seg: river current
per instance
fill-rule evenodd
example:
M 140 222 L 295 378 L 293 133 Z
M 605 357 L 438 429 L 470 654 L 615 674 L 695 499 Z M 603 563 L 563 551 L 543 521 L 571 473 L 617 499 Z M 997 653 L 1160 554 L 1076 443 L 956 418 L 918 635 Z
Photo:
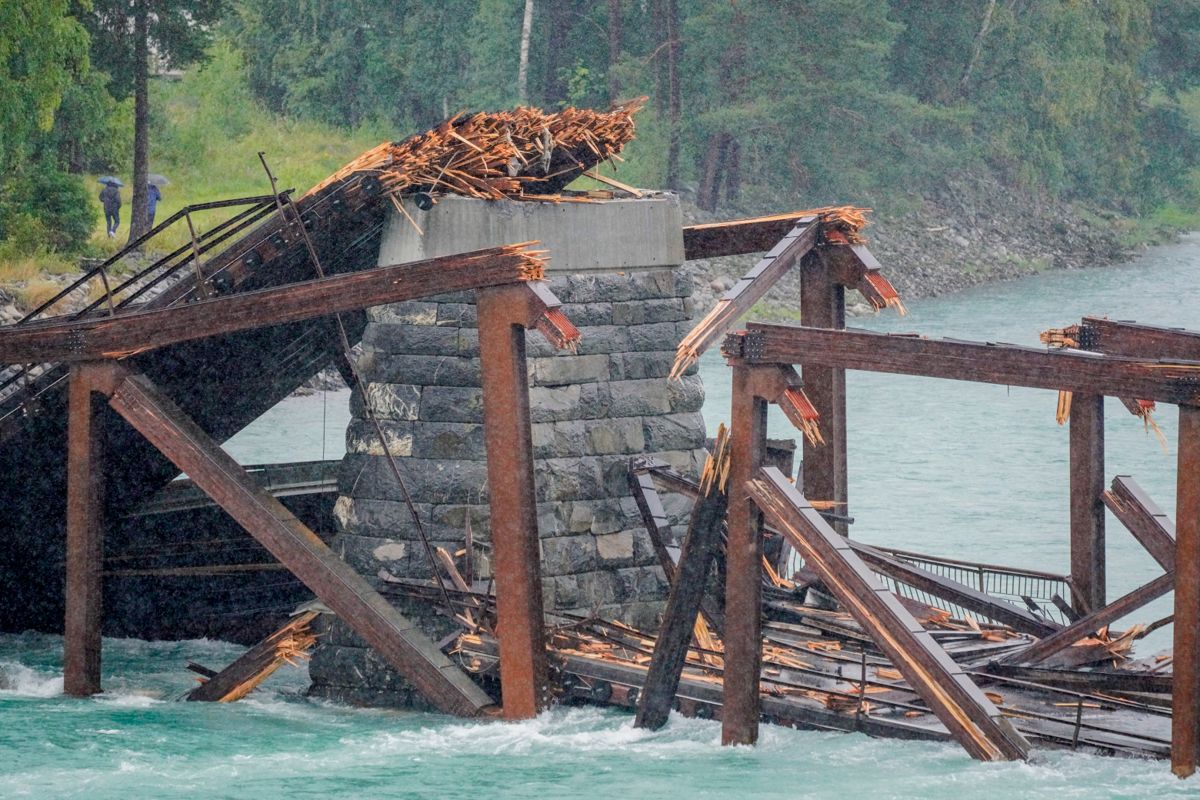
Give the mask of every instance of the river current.
M 1028 764 L 978 764 L 956 746 L 875 740 L 859 735 L 801 732 L 766 726 L 757 748 L 720 748 L 719 723 L 675 717 L 657 734 L 634 730 L 630 716 L 600 709 L 559 709 L 524 723 L 470 723 L 430 714 L 354 710 L 304 699 L 305 671 L 285 668 L 247 700 L 229 706 L 173 702 L 193 684 L 183 665 L 189 660 L 220 666 L 241 652 L 235 645 L 204 641 L 165 643 L 105 639 L 104 694 L 86 702 L 61 698 L 61 638 L 29 633 L 0 637 L 0 797 L 159 798 L 391 797 L 490 798 L 624 797 L 935 798 L 1127 798 L 1200 796 L 1200 779 L 1176 781 L 1165 763 L 1043 752 Z M 1067 429 L 1056 425 L 1054 392 L 851 372 L 847 375 L 850 503 L 855 538 L 947 556 L 1065 572 L 1067 564 Z M 908 304 L 910 314 L 898 319 L 892 312 L 850 321 L 863 328 L 1035 345 L 1041 330 L 1071 323 L 1086 313 L 1200 329 L 1200 236 L 1191 236 L 1118 267 L 1044 274 Z M 344 391 L 291 398 L 229 442 L 228 448 L 242 464 L 339 457 L 348 413 Z M 1114 400 L 1106 408 L 1107 474 L 1131 474 L 1168 513 L 1174 512 L 1175 407 L 1163 406 L 1156 417 L 1169 442 L 1167 452 Z M 1107 536 L 1109 598 L 1156 577 L 1159 568 L 1111 516 Z M 703 414 L 711 430 L 729 415 L 728 375 L 719 357 L 710 352 L 700 365 L 708 394 Z M 1169 626 L 1139 644 L 1139 656 L 1170 645 Z M 1145 623 L 1171 612 L 1169 596 L 1134 617 Z M 785 420 L 771 416 L 771 436 L 792 436 Z

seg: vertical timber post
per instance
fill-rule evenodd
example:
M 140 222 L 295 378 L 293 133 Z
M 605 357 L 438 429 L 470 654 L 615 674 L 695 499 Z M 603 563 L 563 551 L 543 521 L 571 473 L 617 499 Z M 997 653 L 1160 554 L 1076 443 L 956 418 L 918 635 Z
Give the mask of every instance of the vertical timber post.
M 525 328 L 533 324 L 528 315 L 530 291 L 524 286 L 509 286 L 477 290 L 477 304 L 493 564 L 496 588 L 503 716 L 511 720 L 533 718 L 544 707 L 548 673 L 543 627 L 544 623 L 525 341 Z
M 805 392 L 822 416 L 820 423 L 825 441 L 823 445 L 814 445 L 805 438 L 802 451 L 803 493 L 807 498 L 834 501 L 840 504 L 835 509 L 840 515 L 849 516 L 847 479 L 846 436 L 845 370 L 837 368 L 801 365 Z M 845 327 L 844 289 L 834 278 L 832 270 L 817 248 L 809 252 L 801 261 L 801 324 L 807 327 L 831 329 L 841 329 Z M 841 535 L 848 535 L 848 527 L 845 521 L 836 521 L 832 526 Z
M 64 639 L 64 693 L 76 697 L 87 697 L 101 692 L 102 567 L 104 526 L 104 474 L 103 437 L 100 419 L 96 412 L 99 404 L 93 393 L 99 388 L 95 379 L 104 366 L 87 362 L 71 365 L 68 387 L 67 520 Z
M 1176 524 L 1175 593 L 1173 644 L 1172 742 L 1171 750 L 1172 770 L 1180 778 L 1193 774 L 1200 759 L 1200 407 L 1181 406 L 1179 412 Z
M 725 626 L 724 633 L 725 656 L 723 688 L 722 741 L 724 745 L 753 744 L 757 741 L 760 703 L 759 693 L 762 648 L 761 625 L 762 560 L 761 515 L 747 493 L 746 484 L 762 465 L 766 439 L 767 401 L 756 392 L 756 374 L 766 370 L 775 378 L 776 366 L 759 367 L 736 364 L 732 366 L 731 443 L 728 483 Z
M 1102 498 L 1105 489 L 1104 396 L 1075 394 L 1072 399 L 1069 421 L 1070 457 L 1070 570 L 1076 610 L 1082 615 L 1104 607 L 1106 599 L 1105 509 Z

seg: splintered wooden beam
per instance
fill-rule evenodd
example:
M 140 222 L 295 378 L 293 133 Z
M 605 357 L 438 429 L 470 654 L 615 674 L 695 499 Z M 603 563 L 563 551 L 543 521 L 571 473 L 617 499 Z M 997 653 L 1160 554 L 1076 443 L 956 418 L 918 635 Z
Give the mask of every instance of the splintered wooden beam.
M 223 703 L 234 702 L 246 696 L 284 664 L 307 658 L 307 652 L 315 642 L 316 637 L 309 628 L 310 624 L 318 615 L 317 611 L 307 611 L 294 616 L 279 629 L 246 651 L 227 667 L 211 675 L 186 695 L 186 701 L 219 702 Z
M 109 404 L 280 561 L 439 710 L 460 716 L 475 716 L 493 704 L 490 698 L 430 640 L 277 500 L 258 486 L 248 473 L 224 451 L 145 376 L 125 372 L 111 393 Z
M 1106 606 L 1090 613 L 1068 626 L 1022 649 L 1000 659 L 1000 663 L 1029 666 L 1035 665 L 1082 639 L 1093 635 L 1099 630 L 1135 611 L 1168 592 L 1174 587 L 1175 574 L 1172 570 L 1130 592 Z
M 835 331 L 796 326 L 749 323 L 747 332 L 727 335 L 724 349 L 727 357 L 742 358 L 753 363 L 815 364 L 849 369 L 1117 396 L 1130 396 L 1182 404 L 1200 403 L 1200 362 L 1165 362 L 1064 351 L 854 330 Z
M 1169 328 L 1089 316 L 1084 317 L 1080 326 L 1078 346 L 1083 349 L 1113 355 L 1170 360 L 1200 361 L 1200 332 L 1177 328 Z
M 1140 486 L 1130 476 L 1117 476 L 1113 479 L 1111 489 L 1103 494 L 1103 502 L 1164 570 L 1170 571 L 1175 569 L 1175 524 L 1150 498 Z
M 799 211 L 790 213 L 686 226 L 683 229 L 684 251 L 685 259 L 689 260 L 763 252 L 769 250 L 794 228 L 817 220 L 817 215 L 811 211 Z
M 801 261 L 817 242 L 821 227 L 817 217 L 803 217 L 790 230 L 741 280 L 727 291 L 713 308 L 679 343 L 670 378 L 678 378 L 756 302 L 763 297 L 781 276 Z
M 827 587 L 865 630 L 971 757 L 987 761 L 1026 759 L 1030 745 L 959 666 L 955 663 L 853 551 L 847 539 L 837 534 L 779 470 L 770 467 L 759 470 L 755 478 L 745 485 L 754 503 L 821 577 Z
M 58 322 L 35 323 L 0 328 L 0 363 L 36 363 L 120 358 L 141 351 L 192 340 L 307 319 L 441 293 L 536 280 L 543 276 L 542 261 L 522 245 L 511 245 L 463 254 L 345 274 L 161 309 Z
M 694 507 L 673 578 L 669 596 L 638 705 L 634 726 L 656 730 L 664 725 L 672 708 L 694 629 L 708 582 L 709 571 L 715 554 L 720 545 L 722 523 L 726 512 L 727 498 L 721 474 L 728 466 L 728 442 L 723 425 L 718 432 L 714 453 L 708 458 L 701 481 L 701 495 Z

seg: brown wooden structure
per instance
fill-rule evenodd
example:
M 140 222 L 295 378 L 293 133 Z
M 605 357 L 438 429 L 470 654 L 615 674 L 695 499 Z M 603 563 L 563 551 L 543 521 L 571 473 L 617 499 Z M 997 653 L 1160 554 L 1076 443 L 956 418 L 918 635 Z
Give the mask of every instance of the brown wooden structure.
M 1200 757 L 1196 739 L 1200 716 L 1200 652 L 1197 637 L 1200 627 L 1200 575 L 1193 575 L 1200 545 L 1200 352 L 1188 347 L 1196 335 L 1140 326 L 1126 326 L 1105 321 L 1103 328 L 1112 338 L 1106 352 L 1059 351 L 888 334 L 754 323 L 725 339 L 724 352 L 735 372 L 796 365 L 854 369 L 1069 391 L 1082 399 L 1080 420 L 1072 426 L 1072 580 L 1078 588 L 1077 609 L 1084 615 L 1075 623 L 1006 658 L 1007 663 L 1035 664 L 1047 655 L 1087 635 L 1172 589 L 1176 592 L 1172 762 L 1174 771 L 1181 776 L 1192 774 Z M 1104 485 L 1095 478 L 1103 472 L 1102 416 L 1096 399 L 1108 395 L 1172 403 L 1179 406 L 1176 569 L 1108 605 L 1103 596 L 1103 529 L 1097 518 L 1105 500 Z M 734 379 L 733 434 L 761 441 L 761 428 L 747 398 L 755 397 L 753 387 Z M 747 694 L 747 707 L 737 719 L 724 721 L 728 739 L 740 740 L 753 730 L 757 715 L 756 698 Z M 743 475 L 763 464 L 754 443 L 734 451 L 733 475 Z M 758 674 L 758 661 L 745 651 L 729 649 L 726 671 Z M 754 516 L 746 515 L 752 530 L 741 531 L 742 520 L 730 518 L 730 541 L 758 537 Z M 1166 550 L 1166 526 L 1159 522 L 1155 542 L 1160 554 Z M 1140 525 L 1148 524 L 1159 515 L 1143 507 Z M 1153 345 L 1171 339 L 1173 343 L 1159 351 Z M 749 458 L 751 463 L 739 465 L 737 459 Z

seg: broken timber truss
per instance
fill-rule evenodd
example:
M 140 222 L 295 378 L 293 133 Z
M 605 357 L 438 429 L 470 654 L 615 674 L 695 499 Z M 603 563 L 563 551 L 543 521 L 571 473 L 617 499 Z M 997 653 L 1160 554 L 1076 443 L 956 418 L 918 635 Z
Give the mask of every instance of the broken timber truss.
M 125 356 L 165 345 L 457 290 L 478 288 L 485 413 L 499 610 L 505 633 L 500 644 L 505 661 L 503 714 L 509 718 L 531 717 L 545 704 L 545 664 L 524 341 L 525 331 L 536 327 L 557 346 L 573 346 L 579 334 L 557 308 L 558 302 L 541 281 L 542 264 L 534 251 L 515 245 L 394 267 L 387 267 L 189 304 L 178 308 L 28 325 L 0 332 L 0 357 L 12 361 L 62 360 L 69 363 L 67 607 L 64 643 L 64 689 L 69 695 L 84 696 L 100 692 L 101 567 L 104 496 L 104 430 L 97 400 L 103 400 L 200 487 L 418 689 L 439 710 L 464 716 L 476 716 L 492 707 L 492 699 L 365 580 L 253 480 L 151 380 L 121 363 Z
M 1082 590 L 1082 618 L 1006 659 L 1010 663 L 1032 664 L 1175 588 L 1172 741 L 1172 768 L 1180 777 L 1193 773 L 1200 758 L 1200 419 L 1200 348 L 1195 348 L 1196 334 L 1105 321 L 1110 353 L 1059 351 L 903 335 L 751 323 L 746 331 L 727 335 L 722 350 L 734 371 L 733 422 L 734 449 L 731 476 L 726 613 L 744 622 L 753 612 L 760 579 L 748 556 L 734 558 L 739 549 L 753 555 L 761 543 L 761 517 L 737 487 L 744 485 L 756 501 L 766 499 L 764 486 L 747 484 L 762 464 L 764 397 L 751 383 L 751 373 L 794 365 L 861 370 L 1067 391 L 1083 397 L 1129 397 L 1178 405 L 1177 527 L 1171 543 L 1169 523 L 1126 482 L 1120 480 L 1108 497 L 1093 476 L 1103 472 L 1102 450 L 1085 441 L 1103 436 L 1102 417 L 1090 417 L 1088 437 L 1072 435 L 1072 469 L 1087 471 L 1088 480 L 1072 480 L 1072 579 Z M 1092 523 L 1094 509 L 1107 503 L 1121 506 L 1125 523 L 1139 529 L 1138 540 L 1154 541 L 1150 548 L 1168 572 L 1108 605 L 1090 587 L 1103 585 L 1103 530 Z M 759 702 L 750 677 L 758 675 L 757 631 L 749 624 L 740 634 L 727 629 L 725 741 L 754 741 Z M 773 511 L 772 521 L 779 525 L 780 512 Z M 903 628 L 894 616 L 891 627 Z

